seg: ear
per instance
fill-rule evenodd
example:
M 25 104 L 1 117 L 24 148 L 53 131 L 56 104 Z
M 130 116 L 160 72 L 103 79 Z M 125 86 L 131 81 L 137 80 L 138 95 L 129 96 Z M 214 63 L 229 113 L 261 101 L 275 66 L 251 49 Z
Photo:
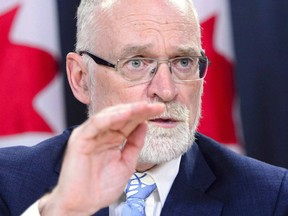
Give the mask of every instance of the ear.
M 89 77 L 88 70 L 86 66 L 86 65 L 83 61 L 82 56 L 76 53 L 71 52 L 70 54 L 69 52 L 66 58 L 66 70 L 69 83 L 69 84 L 74 95 L 79 101 L 87 105 L 91 104 L 90 103 L 89 79 Z

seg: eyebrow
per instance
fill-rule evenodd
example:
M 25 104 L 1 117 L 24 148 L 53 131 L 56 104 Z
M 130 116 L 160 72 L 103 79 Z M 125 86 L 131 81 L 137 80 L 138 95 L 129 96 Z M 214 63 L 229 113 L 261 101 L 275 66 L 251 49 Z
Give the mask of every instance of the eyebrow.
M 120 58 L 124 58 L 129 56 L 143 54 L 143 53 L 147 53 L 149 48 L 153 47 L 152 46 L 152 44 L 141 45 L 137 45 L 129 44 L 125 46 L 122 50 L 120 56 Z
M 198 50 L 194 48 L 189 46 L 184 45 L 176 48 L 178 54 L 179 53 L 180 55 L 187 56 L 198 56 L 200 55 L 200 51 L 196 51 Z
M 124 58 L 134 56 L 132 55 L 149 54 L 152 52 L 148 50 L 154 45 L 150 44 L 143 45 L 127 44 L 122 50 L 120 56 L 120 58 Z M 180 56 L 196 56 L 201 55 L 199 50 L 194 48 L 190 46 L 184 45 L 180 46 L 174 47 L 175 53 L 176 54 Z

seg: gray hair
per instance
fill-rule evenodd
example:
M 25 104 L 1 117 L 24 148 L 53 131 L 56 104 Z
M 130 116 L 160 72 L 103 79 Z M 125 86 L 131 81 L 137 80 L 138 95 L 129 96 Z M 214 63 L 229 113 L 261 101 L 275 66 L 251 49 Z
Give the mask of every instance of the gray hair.
M 76 37 L 77 39 L 75 48 L 77 52 L 81 50 L 86 50 L 89 48 L 91 37 L 95 32 L 98 28 L 95 28 L 96 22 L 94 15 L 95 16 L 96 5 L 98 5 L 100 1 L 98 0 L 82 0 L 78 8 L 77 13 L 77 33 Z M 93 33 L 90 31 L 94 31 Z

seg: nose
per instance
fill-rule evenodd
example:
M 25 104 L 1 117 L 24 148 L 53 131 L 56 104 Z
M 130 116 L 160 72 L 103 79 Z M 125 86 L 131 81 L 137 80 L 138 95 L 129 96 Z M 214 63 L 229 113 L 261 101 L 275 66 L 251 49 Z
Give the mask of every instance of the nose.
M 158 70 L 154 72 L 156 73 L 150 82 L 148 88 L 148 96 L 153 99 L 157 97 L 159 97 L 163 102 L 167 102 L 172 101 L 176 97 L 178 93 L 178 89 L 173 80 L 168 64 L 163 62 L 162 64 L 159 64 Z

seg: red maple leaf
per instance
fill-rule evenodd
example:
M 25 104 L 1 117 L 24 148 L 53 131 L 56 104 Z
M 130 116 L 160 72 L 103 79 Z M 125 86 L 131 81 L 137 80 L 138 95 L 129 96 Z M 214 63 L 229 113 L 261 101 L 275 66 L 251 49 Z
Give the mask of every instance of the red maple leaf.
M 233 72 L 233 64 L 227 59 L 216 51 L 213 38 L 215 37 L 214 33 L 217 17 L 215 15 L 201 24 L 203 31 L 202 40 L 205 51 L 212 63 L 209 68 L 204 89 L 203 102 L 203 107 L 201 123 L 198 130 L 204 133 L 220 142 L 230 144 L 237 143 L 233 118 L 233 103 L 235 98 L 235 94 Z
M 52 130 L 39 114 L 34 110 L 33 101 L 38 93 L 53 80 L 57 71 L 57 63 L 53 57 L 48 53 L 42 50 L 23 45 L 13 44 L 9 39 L 9 34 L 14 19 L 19 8 L 19 6 L 0 16 L 0 27 L 1 31 L 0 38 L 1 55 L 0 62 L 0 104 L 1 108 L 0 117 L 0 135 L 8 135 L 31 131 L 52 132 Z

